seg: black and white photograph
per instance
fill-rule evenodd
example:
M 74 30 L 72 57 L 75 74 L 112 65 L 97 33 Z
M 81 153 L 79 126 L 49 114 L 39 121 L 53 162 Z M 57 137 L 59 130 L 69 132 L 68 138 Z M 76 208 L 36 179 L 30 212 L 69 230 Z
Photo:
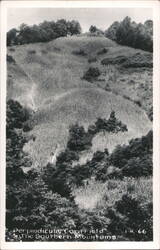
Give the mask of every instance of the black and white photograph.
M 153 125 L 154 121 L 153 102 L 153 50 L 154 45 L 153 32 L 154 21 L 153 8 L 125 7 L 68 7 L 66 3 L 63 7 L 31 7 L 17 7 L 12 5 L 7 8 L 6 19 L 6 90 L 5 157 L 5 241 L 10 243 L 29 242 L 76 242 L 76 244 L 84 242 L 110 242 L 153 242 L 154 229 L 153 220 Z

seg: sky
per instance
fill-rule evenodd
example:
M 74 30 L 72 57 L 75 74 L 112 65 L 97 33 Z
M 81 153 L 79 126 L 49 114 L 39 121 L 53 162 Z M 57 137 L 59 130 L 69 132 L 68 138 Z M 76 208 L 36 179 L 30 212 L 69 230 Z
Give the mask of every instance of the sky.
M 99 28 L 103 30 L 107 29 L 114 21 L 121 21 L 127 16 L 131 17 L 132 20 L 136 22 L 144 22 L 148 19 L 152 19 L 152 9 L 148 8 L 142 8 L 144 9 L 138 8 L 73 8 L 75 9 L 67 8 L 9 8 L 7 15 L 7 30 L 10 30 L 12 28 L 18 28 L 20 24 L 24 23 L 29 25 L 38 24 L 44 21 L 44 20 L 49 21 L 56 21 L 63 18 L 67 20 L 78 20 L 81 25 L 83 33 L 87 31 L 91 25 L 95 25 Z

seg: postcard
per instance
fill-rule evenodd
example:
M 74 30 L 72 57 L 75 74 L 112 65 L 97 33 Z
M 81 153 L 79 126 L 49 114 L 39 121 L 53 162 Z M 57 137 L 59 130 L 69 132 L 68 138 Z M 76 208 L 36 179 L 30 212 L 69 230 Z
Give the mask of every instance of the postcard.
M 160 159 L 159 153 L 160 123 L 160 31 L 159 27 L 160 19 L 160 1 L 1 1 L 1 8 L 1 143 L 1 250 L 32 249 L 159 249 L 160 193 L 160 173 L 159 169 Z

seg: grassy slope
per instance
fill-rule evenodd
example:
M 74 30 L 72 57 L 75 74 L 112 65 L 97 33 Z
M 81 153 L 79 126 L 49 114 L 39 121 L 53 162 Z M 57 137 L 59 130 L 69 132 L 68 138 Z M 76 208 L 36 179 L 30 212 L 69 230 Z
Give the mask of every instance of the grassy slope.
M 93 146 L 90 152 L 86 152 L 86 157 L 96 150 L 106 147 L 112 150 L 117 143 L 121 144 L 126 142 L 130 139 L 134 137 L 140 136 L 148 131 L 151 125 L 144 111 L 130 101 L 121 97 L 128 91 L 129 96 L 131 92 L 126 87 L 126 82 L 122 84 L 122 91 L 116 78 L 114 84 L 110 84 L 113 90 L 119 89 L 121 96 L 115 95 L 110 92 L 106 92 L 101 85 L 109 82 L 107 76 L 107 67 L 101 66 L 100 62 L 106 55 L 97 56 L 97 52 L 101 49 L 105 47 L 109 48 L 109 55 L 119 55 L 123 54 L 132 55 L 138 51 L 130 48 L 118 46 L 111 41 L 105 38 L 89 37 L 70 37 L 68 38 L 60 38 L 52 42 L 18 46 L 14 47 L 15 51 L 7 51 L 16 61 L 15 65 L 9 64 L 8 69 L 9 78 L 8 93 L 12 93 L 10 96 L 20 100 L 22 103 L 30 106 L 36 110 L 35 119 L 36 125 L 33 132 L 36 136 L 35 142 L 31 141 L 26 145 L 25 149 L 29 151 L 32 156 L 34 161 L 41 165 L 45 164 L 48 159 L 50 154 L 54 149 L 58 141 L 63 149 L 65 146 L 68 134 L 68 126 L 77 120 L 86 126 L 94 121 L 98 116 L 107 117 L 112 109 L 116 110 L 117 117 L 127 124 L 129 131 L 115 136 L 105 134 L 105 137 L 100 134 L 93 139 Z M 91 56 L 96 56 L 99 61 L 95 64 L 102 70 L 105 80 L 102 82 L 96 82 L 92 84 L 86 81 L 81 79 L 84 73 L 89 66 L 88 59 Z M 71 53 L 82 48 L 88 54 L 85 56 L 78 56 Z M 138 91 L 133 86 L 132 90 L 135 95 Z M 129 80 L 129 76 L 126 72 L 126 76 Z M 100 85 L 100 88 L 95 87 Z
M 139 53 L 140 61 L 146 61 L 145 56 L 151 55 L 151 53 L 144 51 L 128 47 L 118 46 L 114 48 L 109 48 L 108 53 L 97 56 L 96 51 L 94 55 L 97 59 L 97 62 L 90 65 L 97 66 L 101 70 L 102 74 L 100 78 L 101 81 L 97 81 L 95 84 L 100 87 L 105 89 L 107 83 L 107 89 L 110 89 L 113 93 L 118 94 L 124 97 L 124 98 L 128 98 L 132 101 L 138 101 L 141 103 L 141 107 L 145 110 L 145 112 L 149 115 L 152 104 L 152 84 L 153 78 L 152 80 L 153 75 L 152 68 L 143 67 L 141 68 L 127 68 L 119 67 L 122 65 L 111 65 L 103 66 L 100 62 L 104 59 L 111 58 L 115 58 L 118 56 L 124 56 L 131 57 Z

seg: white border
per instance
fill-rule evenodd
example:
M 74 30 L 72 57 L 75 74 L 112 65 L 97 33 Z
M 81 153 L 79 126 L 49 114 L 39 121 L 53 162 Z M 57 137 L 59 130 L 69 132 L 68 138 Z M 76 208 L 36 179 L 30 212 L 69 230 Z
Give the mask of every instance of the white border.
M 1 74 L 0 97 L 0 133 L 0 144 L 1 186 L 1 226 L 0 230 L 1 236 L 1 249 L 8 250 L 17 249 L 90 249 L 160 249 L 160 242 L 159 238 L 160 234 L 160 212 L 159 214 L 160 206 L 160 173 L 159 169 L 160 161 L 160 144 L 159 140 L 160 136 L 160 68 L 160 3 L 158 0 L 142 1 L 132 1 L 128 0 L 122 1 L 100 1 L 95 1 L 7 1 L 1 2 L 1 54 Z M 154 209 L 153 213 L 154 217 L 154 238 L 153 242 L 26 242 L 28 243 L 20 242 L 5 242 L 5 232 L 4 228 L 5 222 L 5 142 L 6 138 L 5 133 L 5 121 L 6 99 L 6 45 L 7 15 L 7 8 L 11 7 L 22 8 L 28 7 L 37 8 L 51 7 L 54 8 L 137 8 L 153 8 L 154 30 L 154 62 L 153 93 L 154 118 L 153 127 L 154 134 L 153 157 L 154 166 L 153 181 L 153 201 Z

